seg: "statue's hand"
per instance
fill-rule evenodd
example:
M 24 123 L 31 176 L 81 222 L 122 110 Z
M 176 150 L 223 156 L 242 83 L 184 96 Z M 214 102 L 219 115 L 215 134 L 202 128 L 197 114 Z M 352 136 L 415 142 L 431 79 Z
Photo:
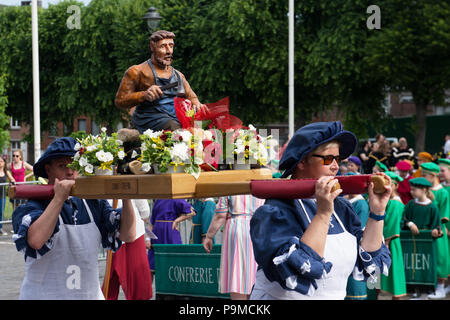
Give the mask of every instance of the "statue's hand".
M 145 92 L 144 96 L 145 100 L 152 102 L 160 98 L 163 94 L 163 93 L 159 86 L 155 85 L 150 86 Z
M 207 113 L 209 112 L 208 107 L 204 104 L 199 103 L 197 104 L 193 104 L 194 110 L 196 113 L 199 112 L 203 113 Z

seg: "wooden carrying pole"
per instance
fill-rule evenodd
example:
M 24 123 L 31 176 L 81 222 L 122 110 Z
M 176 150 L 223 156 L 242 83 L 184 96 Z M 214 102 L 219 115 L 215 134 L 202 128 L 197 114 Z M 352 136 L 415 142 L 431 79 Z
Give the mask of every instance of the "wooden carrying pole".
M 106 199 L 154 199 L 201 198 L 245 194 L 251 194 L 259 198 L 267 199 L 271 198 L 290 199 L 307 198 L 314 195 L 316 179 L 271 179 L 271 175 L 261 174 L 247 174 L 243 172 L 238 176 L 233 173 L 221 175 L 210 175 L 198 180 L 188 174 L 180 174 L 129 176 L 108 176 L 90 177 L 86 179 L 77 179 L 71 194 L 83 198 Z M 343 189 L 343 194 L 358 194 L 365 193 L 370 183 L 374 182 L 375 186 L 374 190 L 377 194 L 384 192 L 384 186 L 390 181 L 385 175 L 355 175 L 353 176 L 337 176 L 339 187 Z M 9 192 L 10 198 L 27 199 L 51 199 L 53 195 L 52 185 L 18 186 L 10 188 Z

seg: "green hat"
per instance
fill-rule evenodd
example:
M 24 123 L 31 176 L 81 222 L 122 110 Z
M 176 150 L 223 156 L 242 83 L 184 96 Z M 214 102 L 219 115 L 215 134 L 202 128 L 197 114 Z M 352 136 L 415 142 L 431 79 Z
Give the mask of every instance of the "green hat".
M 426 162 L 428 163 L 423 163 L 419 166 L 422 168 L 422 171 L 426 171 L 434 173 L 439 173 L 440 171 L 440 169 L 438 165 L 433 162 Z
M 398 182 L 402 182 L 403 180 L 404 179 L 397 174 L 391 171 L 388 171 L 384 173 L 391 178 L 391 180 L 395 181 L 398 185 Z
M 438 163 L 441 164 L 445 165 L 450 166 L 450 159 L 443 158 L 439 158 L 441 159 L 438 159 Z
M 419 178 L 416 178 L 409 180 L 410 185 L 416 187 L 432 187 L 432 185 L 426 178 L 422 177 L 417 177 Z
M 382 163 L 378 161 L 376 161 L 375 165 L 379 167 L 384 172 L 388 171 L 388 168 Z

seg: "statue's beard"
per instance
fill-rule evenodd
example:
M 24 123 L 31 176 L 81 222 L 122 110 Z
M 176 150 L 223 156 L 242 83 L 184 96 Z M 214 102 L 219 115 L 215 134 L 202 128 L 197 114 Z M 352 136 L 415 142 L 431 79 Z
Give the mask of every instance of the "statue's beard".
M 155 56 L 155 60 L 158 65 L 162 67 L 165 67 L 170 66 L 172 61 L 173 57 L 172 55 L 167 55 L 163 57 L 163 58 Z

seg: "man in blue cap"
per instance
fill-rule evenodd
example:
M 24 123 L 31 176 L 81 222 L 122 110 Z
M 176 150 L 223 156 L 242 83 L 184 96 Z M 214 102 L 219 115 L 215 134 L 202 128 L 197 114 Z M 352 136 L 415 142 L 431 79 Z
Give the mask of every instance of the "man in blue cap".
M 355 280 L 367 280 L 372 286 L 377 281 L 380 271 L 386 274 L 390 265 L 389 251 L 383 243 L 383 223 L 385 208 L 390 196 L 391 190 L 390 183 L 382 194 L 374 194 L 372 182 L 368 188 L 370 212 L 365 230 L 362 230 L 361 221 L 348 200 L 338 196 L 343 189 L 332 190 L 337 182 L 335 178 L 339 168 L 338 161 L 349 157 L 354 151 L 358 141 L 353 133 L 343 130 L 341 123 L 337 121 L 312 123 L 297 130 L 283 154 L 279 164 L 285 178 L 289 176 L 293 179 L 317 179 L 314 198 L 290 200 L 282 199 L 269 199 L 257 210 L 252 218 L 250 231 L 256 260 L 259 267 L 251 299 L 345 299 L 347 279 L 352 273 Z
M 115 251 L 121 246 L 121 241 L 130 242 L 135 240 L 135 214 L 130 200 L 123 200 L 122 210 L 113 210 L 106 200 L 85 200 L 70 196 L 70 192 L 75 183 L 77 172 L 66 166 L 72 162 L 72 158 L 75 153 L 74 147 L 76 142 L 73 138 L 64 137 L 54 140 L 33 167 L 34 174 L 39 177 L 48 178 L 49 184 L 54 184 L 54 196 L 52 200 L 31 200 L 16 209 L 13 214 L 14 241 L 18 250 L 24 252 L 26 267 L 26 275 L 20 291 L 20 299 L 43 299 L 47 300 L 62 299 L 104 299 L 99 283 L 98 250 L 100 244 Z

